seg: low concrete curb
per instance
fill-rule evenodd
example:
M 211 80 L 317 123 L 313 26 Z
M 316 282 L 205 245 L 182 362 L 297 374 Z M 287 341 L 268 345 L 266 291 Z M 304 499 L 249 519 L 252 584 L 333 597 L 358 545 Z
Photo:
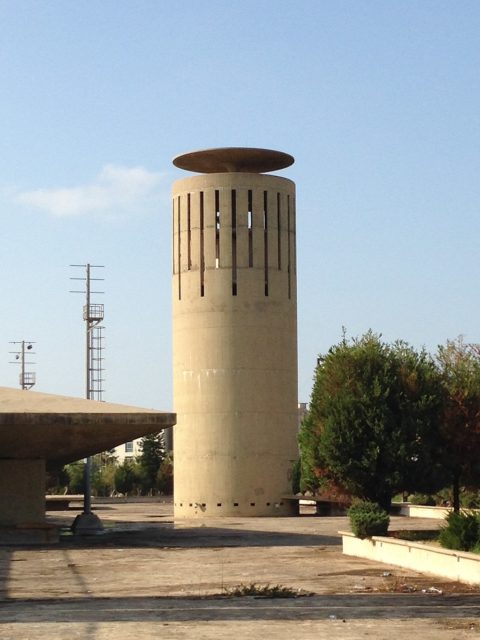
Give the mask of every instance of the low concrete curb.
M 473 585 L 480 585 L 480 555 L 466 552 L 456 551 L 398 539 L 378 536 L 363 539 L 356 537 L 352 532 L 341 532 L 343 552 L 346 555 L 364 558 L 405 568 Z
M 396 503 L 392 503 L 392 508 L 391 512 L 396 515 L 404 516 L 412 518 L 428 518 L 438 520 L 444 520 L 452 510 L 452 507 L 429 506 L 423 505 L 416 505 L 409 503 Z M 467 511 L 472 511 L 480 514 L 480 509 L 470 509 Z

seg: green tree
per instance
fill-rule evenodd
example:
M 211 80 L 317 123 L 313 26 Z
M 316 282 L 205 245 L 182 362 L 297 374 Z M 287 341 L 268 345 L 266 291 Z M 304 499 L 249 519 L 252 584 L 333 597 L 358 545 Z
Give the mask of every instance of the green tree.
M 139 465 L 127 459 L 121 464 L 116 467 L 114 478 L 116 490 L 125 495 L 127 495 L 139 487 L 140 482 Z
M 68 493 L 73 494 L 82 494 L 84 491 L 84 473 L 85 463 L 82 461 L 79 461 L 72 463 L 65 466 L 65 470 L 67 474 L 69 479 L 68 486 Z
M 158 471 L 157 478 L 157 487 L 162 494 L 167 495 L 171 495 L 173 492 L 173 457 L 172 453 L 167 453 L 161 463 Z
M 47 493 L 52 494 L 61 494 L 67 492 L 70 479 L 65 466 L 61 464 L 49 463 L 47 461 L 46 488 Z
M 431 491 L 441 486 L 444 481 L 442 468 L 438 461 L 439 435 L 439 419 L 442 403 L 442 389 L 439 375 L 434 362 L 424 350 L 417 352 L 402 341 L 389 346 L 371 331 L 359 338 L 348 342 L 345 338 L 318 359 L 309 411 L 302 425 L 299 436 L 303 488 L 317 489 L 323 483 L 332 482 L 345 488 L 351 495 L 375 502 L 388 510 L 393 495 L 400 491 Z
M 458 512 L 460 508 L 460 491 L 462 485 L 478 488 L 480 481 L 480 351 L 477 345 L 469 345 L 464 343 L 461 337 L 454 341 L 448 341 L 446 346 L 440 346 L 437 353 L 437 361 L 441 372 L 445 395 L 442 429 L 443 438 L 446 442 L 444 462 L 449 471 L 453 493 L 453 503 L 454 511 Z
M 165 456 L 165 451 L 163 433 L 152 434 L 145 436 L 141 439 L 140 446 L 141 453 L 137 460 L 143 472 L 145 481 L 144 491 L 148 491 L 156 488 L 158 473 L 162 462 Z
M 117 467 L 113 459 L 111 459 L 107 462 L 103 462 L 102 454 L 98 454 L 94 456 L 92 463 L 91 480 L 92 493 L 97 496 L 110 496 L 115 488 L 115 474 Z
M 117 464 L 117 456 L 115 448 L 110 449 L 102 452 L 98 454 L 94 457 L 98 460 L 100 465 Z

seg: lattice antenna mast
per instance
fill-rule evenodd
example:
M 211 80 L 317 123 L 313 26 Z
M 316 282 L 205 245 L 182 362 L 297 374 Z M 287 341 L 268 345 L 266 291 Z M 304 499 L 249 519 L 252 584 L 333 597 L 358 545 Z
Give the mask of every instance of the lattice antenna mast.
M 76 268 L 80 267 L 86 270 L 86 277 L 70 277 L 71 280 L 85 281 L 85 290 L 72 290 L 71 293 L 83 293 L 86 297 L 86 302 L 83 308 L 83 317 L 86 327 L 86 348 L 85 361 L 86 399 L 102 400 L 103 389 L 102 385 L 103 381 L 102 374 L 103 370 L 102 363 L 103 337 L 101 323 L 104 318 L 104 304 L 91 304 L 91 294 L 103 294 L 103 291 L 91 291 L 91 281 L 103 281 L 103 278 L 92 278 L 91 269 L 104 268 L 104 265 L 92 265 L 88 263 L 83 265 L 69 265 Z M 84 471 L 84 509 L 81 517 L 86 516 L 87 521 L 92 529 L 100 530 L 102 527 L 97 517 L 91 511 L 91 479 L 92 459 L 90 455 L 86 460 Z
M 105 267 L 102 265 L 93 265 L 88 263 L 83 265 L 69 265 L 72 267 L 80 267 L 85 269 L 86 273 L 85 277 L 72 277 L 71 280 L 79 280 L 85 282 L 85 290 L 73 290 L 72 293 L 81 293 L 86 296 L 86 300 L 83 310 L 83 318 L 86 327 L 85 374 L 85 398 L 102 401 L 103 399 L 104 368 L 103 365 L 104 359 L 103 355 L 104 345 L 104 327 L 100 325 L 104 318 L 104 304 L 92 303 L 92 294 L 103 294 L 105 291 L 91 291 L 92 282 L 104 281 L 104 278 L 92 277 L 92 270 Z
M 36 364 L 35 362 L 27 361 L 27 356 L 36 354 L 32 351 L 31 351 L 35 342 L 25 340 L 20 341 L 11 341 L 10 344 L 17 345 L 21 347 L 8 353 L 15 355 L 15 360 L 9 362 L 12 364 L 20 364 L 21 368 L 19 379 L 20 387 L 24 390 L 29 390 L 36 384 L 36 374 L 32 371 L 27 371 L 27 366 Z

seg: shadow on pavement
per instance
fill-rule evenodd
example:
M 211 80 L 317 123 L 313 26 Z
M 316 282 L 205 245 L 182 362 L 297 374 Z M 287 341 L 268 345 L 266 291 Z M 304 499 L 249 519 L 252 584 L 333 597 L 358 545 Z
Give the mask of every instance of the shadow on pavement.
M 217 596 L 201 598 L 137 597 L 107 598 L 80 598 L 12 600 L 2 604 L 0 611 L 0 622 L 5 623 L 28 623 L 57 622 L 63 618 L 69 622 L 105 622 L 152 621 L 175 622 L 279 620 L 311 620 L 334 619 L 339 620 L 368 619 L 449 618 L 477 618 L 480 614 L 480 595 L 446 596 L 432 596 L 421 594 L 392 594 L 370 595 L 336 595 L 305 597 L 292 599 L 236 598 Z
M 0 548 L 0 600 L 7 596 L 8 588 L 8 584 L 10 572 L 10 567 L 12 560 L 12 550 L 8 548 Z
M 73 536 L 69 535 L 62 537 L 60 547 L 93 548 L 119 546 L 126 548 L 153 547 L 192 548 L 230 547 L 317 546 L 341 545 L 341 540 L 340 536 L 283 532 L 276 532 L 256 530 L 199 526 L 186 528 L 182 526 L 177 527 L 171 522 L 164 522 L 150 526 L 143 524 L 122 522 L 110 527 L 107 525 L 104 533 L 94 536 Z

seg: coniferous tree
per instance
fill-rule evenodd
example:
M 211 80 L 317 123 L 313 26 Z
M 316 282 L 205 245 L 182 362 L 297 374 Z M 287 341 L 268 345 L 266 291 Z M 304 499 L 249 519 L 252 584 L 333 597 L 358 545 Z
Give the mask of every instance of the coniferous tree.
M 141 439 L 140 446 L 141 453 L 138 458 L 138 462 L 144 475 L 145 483 L 145 490 L 151 490 L 156 488 L 158 471 L 165 456 L 165 450 L 163 432 L 158 433 L 145 436 Z

